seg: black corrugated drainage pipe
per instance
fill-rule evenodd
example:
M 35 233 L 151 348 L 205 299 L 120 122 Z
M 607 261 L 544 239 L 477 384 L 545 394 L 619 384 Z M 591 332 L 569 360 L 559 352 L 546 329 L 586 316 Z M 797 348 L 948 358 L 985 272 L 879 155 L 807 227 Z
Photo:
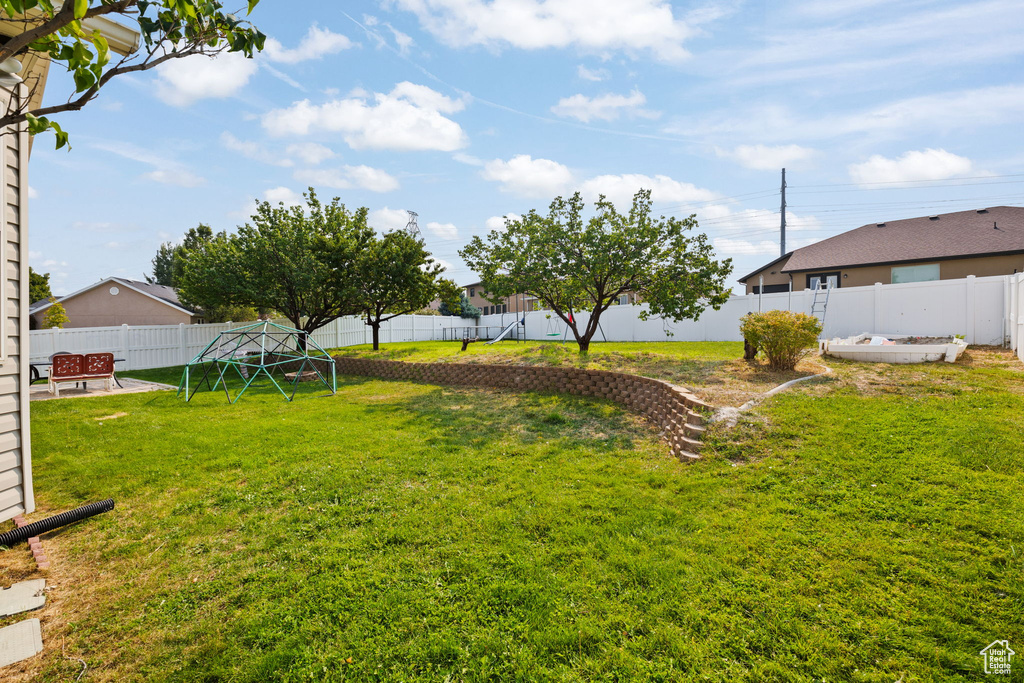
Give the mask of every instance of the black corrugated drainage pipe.
M 103 501 L 88 504 L 80 507 L 27 525 L 0 535 L 0 546 L 9 547 L 41 534 L 89 517 L 115 509 L 113 499 L 107 499 Z

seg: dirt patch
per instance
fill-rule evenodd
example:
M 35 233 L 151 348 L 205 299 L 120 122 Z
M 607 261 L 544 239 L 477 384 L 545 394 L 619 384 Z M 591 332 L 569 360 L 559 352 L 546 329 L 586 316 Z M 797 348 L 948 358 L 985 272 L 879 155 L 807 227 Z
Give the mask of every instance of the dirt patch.
M 120 412 L 100 417 L 93 418 L 94 420 L 99 421 L 110 420 L 128 416 L 128 412 Z

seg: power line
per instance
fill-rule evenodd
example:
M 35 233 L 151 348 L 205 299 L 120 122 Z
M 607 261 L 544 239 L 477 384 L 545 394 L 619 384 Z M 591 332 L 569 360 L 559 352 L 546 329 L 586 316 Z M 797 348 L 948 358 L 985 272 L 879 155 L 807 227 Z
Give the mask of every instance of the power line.
M 914 189 L 921 187 L 921 185 L 909 185 L 912 183 L 933 183 L 929 186 L 940 187 L 957 184 L 963 180 L 972 180 L 996 178 L 1007 178 L 1024 177 L 1024 173 L 1011 174 L 976 176 L 966 176 L 954 178 L 942 179 L 931 179 L 896 181 L 879 181 L 868 183 L 845 183 L 789 186 L 792 188 L 816 188 L 839 187 L 857 186 L 866 189 L 865 185 L 904 185 Z

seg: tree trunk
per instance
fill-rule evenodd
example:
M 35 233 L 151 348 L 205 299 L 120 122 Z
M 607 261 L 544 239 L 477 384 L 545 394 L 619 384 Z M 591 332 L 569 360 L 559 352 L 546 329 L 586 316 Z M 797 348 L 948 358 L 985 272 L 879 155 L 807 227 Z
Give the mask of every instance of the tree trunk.
M 579 347 L 579 355 L 587 355 L 589 350 L 590 338 L 581 338 L 577 340 Z
M 372 347 L 374 351 L 379 350 L 379 344 L 380 322 L 376 323 L 370 323 L 372 330 Z

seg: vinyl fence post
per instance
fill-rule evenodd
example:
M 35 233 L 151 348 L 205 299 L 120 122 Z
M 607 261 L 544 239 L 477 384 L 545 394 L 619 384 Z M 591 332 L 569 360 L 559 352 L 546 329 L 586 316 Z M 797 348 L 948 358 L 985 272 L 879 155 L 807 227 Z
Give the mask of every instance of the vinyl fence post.
M 964 332 L 967 343 L 972 344 L 976 343 L 975 339 L 976 323 L 976 276 L 972 275 L 966 276 L 965 291 L 965 325 Z
M 873 314 L 874 328 L 872 332 L 876 334 L 887 333 L 881 329 L 883 322 L 883 285 L 879 282 L 875 282 L 873 292 Z
M 179 323 L 179 347 L 180 351 L 179 356 L 181 365 L 187 364 L 190 359 L 187 356 L 187 350 L 185 328 L 184 323 Z
M 133 370 L 131 359 L 130 359 L 128 354 L 129 350 L 129 324 L 122 324 L 121 335 L 121 355 L 125 360 L 128 370 Z

